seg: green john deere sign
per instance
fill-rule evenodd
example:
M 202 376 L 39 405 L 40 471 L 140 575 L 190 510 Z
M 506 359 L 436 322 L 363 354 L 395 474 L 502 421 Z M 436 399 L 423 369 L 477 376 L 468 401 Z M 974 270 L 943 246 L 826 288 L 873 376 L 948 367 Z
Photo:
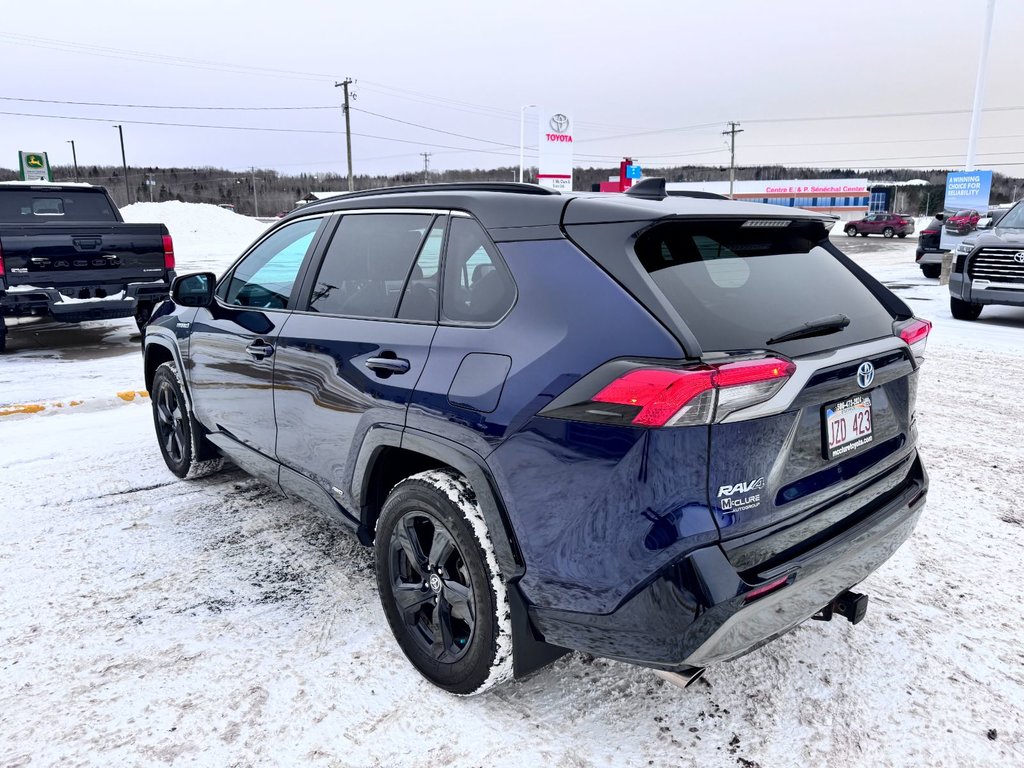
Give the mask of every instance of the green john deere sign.
M 23 151 L 19 153 L 20 165 L 20 179 L 27 181 L 52 181 L 52 176 L 46 152 L 27 152 Z

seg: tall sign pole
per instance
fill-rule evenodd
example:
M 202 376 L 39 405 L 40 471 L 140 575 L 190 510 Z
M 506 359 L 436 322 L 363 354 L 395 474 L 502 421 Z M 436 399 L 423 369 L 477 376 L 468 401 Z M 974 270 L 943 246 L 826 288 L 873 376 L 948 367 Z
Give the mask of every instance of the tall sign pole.
M 986 18 L 979 60 L 966 157 L 964 169 L 968 171 L 974 170 L 975 166 L 976 146 L 980 125 L 980 121 L 987 70 L 987 64 L 994 14 L 995 0 L 988 0 L 986 12 Z
M 348 191 L 354 191 L 354 179 L 352 163 L 351 132 L 350 111 L 350 98 L 349 87 L 354 81 L 350 78 L 345 78 L 341 83 L 335 83 L 335 87 L 342 87 L 344 92 L 344 109 L 345 123 L 348 176 Z

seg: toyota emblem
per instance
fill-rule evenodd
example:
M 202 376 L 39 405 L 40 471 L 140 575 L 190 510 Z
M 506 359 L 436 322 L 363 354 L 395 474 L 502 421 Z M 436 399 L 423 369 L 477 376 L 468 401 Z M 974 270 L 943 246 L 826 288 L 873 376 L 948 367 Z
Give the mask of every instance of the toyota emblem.
M 865 361 L 859 367 L 857 371 L 857 384 L 863 389 L 869 387 L 874 380 L 875 372 L 874 366 L 871 362 Z
M 1024 264 L 1024 251 L 1020 251 L 1013 255 L 1013 260 L 1017 263 Z
M 552 130 L 557 133 L 561 134 L 566 132 L 569 127 L 569 119 L 565 114 L 559 113 L 555 113 L 550 119 L 549 123 Z

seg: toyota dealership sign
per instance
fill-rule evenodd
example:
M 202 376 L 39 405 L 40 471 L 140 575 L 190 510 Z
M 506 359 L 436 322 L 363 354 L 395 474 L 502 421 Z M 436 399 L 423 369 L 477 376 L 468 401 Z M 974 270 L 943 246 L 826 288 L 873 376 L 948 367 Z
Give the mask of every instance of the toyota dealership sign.
M 572 190 L 573 149 L 574 137 L 574 124 L 570 115 L 564 112 L 547 110 L 540 110 L 538 147 L 539 151 L 537 180 L 539 185 L 557 190 L 566 191 Z

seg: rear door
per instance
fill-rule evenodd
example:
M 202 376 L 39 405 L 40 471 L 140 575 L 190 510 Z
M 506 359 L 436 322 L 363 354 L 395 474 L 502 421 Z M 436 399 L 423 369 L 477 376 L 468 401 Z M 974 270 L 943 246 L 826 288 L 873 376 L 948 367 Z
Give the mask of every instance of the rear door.
M 783 522 L 821 515 L 814 530 L 822 530 L 855 510 L 854 490 L 891 474 L 894 483 L 906 474 L 914 439 L 912 420 L 916 366 L 906 345 L 893 332 L 894 315 L 881 300 L 885 289 L 855 275 L 846 259 L 833 251 L 819 223 L 790 222 L 778 227 L 764 221 L 705 221 L 665 223 L 640 236 L 635 250 L 656 285 L 696 337 L 707 363 L 747 358 L 780 357 L 794 362 L 797 368 L 785 386 L 769 401 L 730 412 L 726 395 L 719 393 L 718 410 L 710 431 L 709 500 L 724 540 L 741 540 Z M 801 528 L 801 540 L 808 538 L 808 528 Z
M 260 464 L 249 468 L 259 472 L 272 470 L 276 430 L 274 418 L 272 386 L 277 337 L 294 303 L 294 290 L 307 255 L 311 253 L 325 216 L 310 216 L 277 228 L 263 238 L 219 281 L 215 305 L 197 310 L 190 332 L 188 376 L 195 414 L 207 428 L 223 434 L 256 454 L 252 459 Z
M 352 465 L 367 430 L 376 424 L 404 428 L 408 403 L 426 362 L 437 324 L 439 266 L 448 216 L 438 211 L 345 212 L 324 251 L 323 262 L 309 272 L 301 304 L 276 341 L 274 391 L 277 431 L 276 454 L 281 463 L 309 479 L 343 505 L 347 504 Z

